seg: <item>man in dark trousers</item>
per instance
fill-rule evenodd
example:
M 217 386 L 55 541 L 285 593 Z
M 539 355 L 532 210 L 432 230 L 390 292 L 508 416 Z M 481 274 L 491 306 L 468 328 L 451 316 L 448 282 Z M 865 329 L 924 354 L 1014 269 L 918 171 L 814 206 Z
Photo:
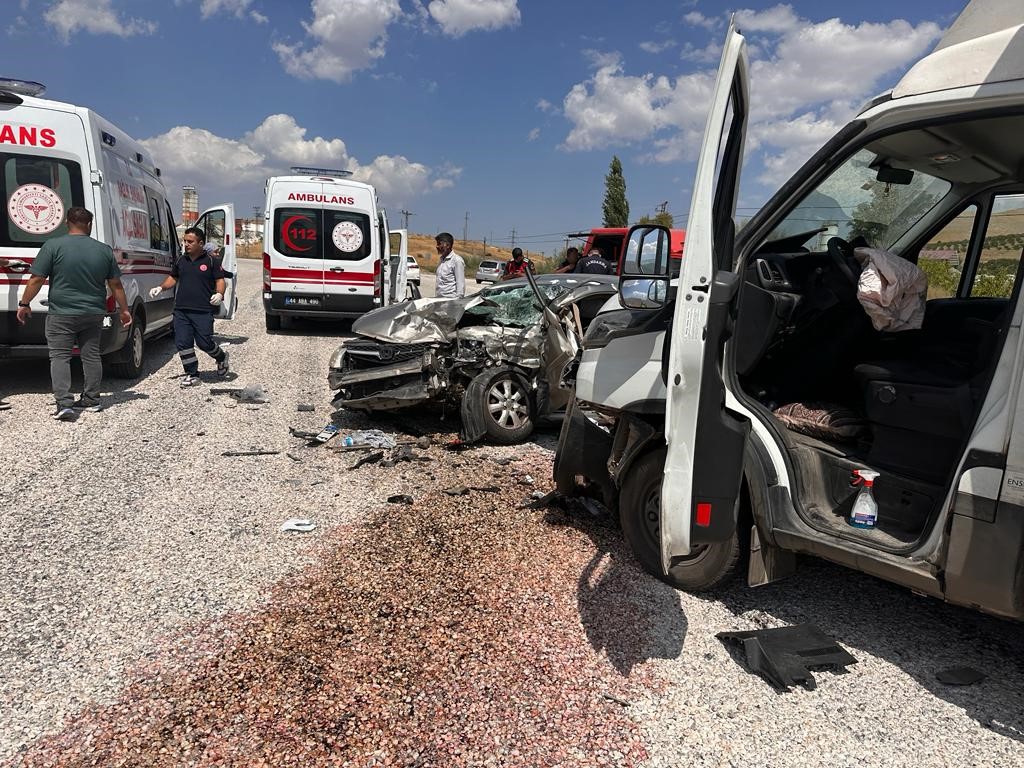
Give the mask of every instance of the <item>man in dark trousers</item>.
M 180 386 L 187 387 L 198 385 L 198 361 L 194 348 L 195 344 L 217 362 L 217 375 L 224 376 L 229 372 L 228 355 L 213 339 L 214 312 L 224 299 L 225 276 L 220 262 L 204 250 L 206 236 L 202 228 L 192 227 L 185 230 L 183 239 L 185 252 L 172 267 L 170 276 L 159 286 L 150 290 L 150 296 L 155 299 L 161 292 L 177 285 L 173 315 L 173 326 L 175 341 L 185 374 Z
M 102 379 L 102 362 L 100 354 L 101 327 L 107 311 L 106 296 L 109 288 L 120 310 L 119 318 L 124 328 L 132 325 L 132 317 L 120 278 L 120 272 L 110 246 L 91 238 L 93 214 L 83 207 L 70 207 L 66 215 L 67 234 L 44 242 L 31 266 L 31 276 L 18 305 L 17 321 L 24 326 L 32 312 L 30 304 L 48 278 L 50 282 L 45 330 L 49 351 L 52 385 L 56 402 L 54 418 L 64 421 L 74 418 L 74 408 L 96 412 L 100 410 L 99 389 Z M 73 348 L 78 345 L 84 376 L 83 393 L 77 401 L 72 397 L 70 364 Z
M 506 263 L 505 273 L 501 278 L 503 281 L 517 278 L 524 277 L 527 269 L 533 270 L 533 266 L 529 259 L 524 258 L 523 250 L 516 246 L 512 251 L 512 259 Z

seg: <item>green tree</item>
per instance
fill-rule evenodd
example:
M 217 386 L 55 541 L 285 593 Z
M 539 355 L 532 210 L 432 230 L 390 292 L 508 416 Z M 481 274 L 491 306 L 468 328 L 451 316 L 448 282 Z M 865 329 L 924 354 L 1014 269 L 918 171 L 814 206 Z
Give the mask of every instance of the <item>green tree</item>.
M 629 206 L 626 197 L 626 187 L 623 175 L 621 162 L 617 156 L 613 156 L 610 166 L 609 173 L 605 176 L 606 192 L 602 206 L 603 220 L 603 227 L 628 227 L 629 215 Z
M 671 213 L 664 211 L 660 211 L 652 217 L 647 215 L 641 216 L 637 223 L 640 224 L 654 224 L 663 226 L 667 228 L 672 229 L 674 225 L 674 218 Z

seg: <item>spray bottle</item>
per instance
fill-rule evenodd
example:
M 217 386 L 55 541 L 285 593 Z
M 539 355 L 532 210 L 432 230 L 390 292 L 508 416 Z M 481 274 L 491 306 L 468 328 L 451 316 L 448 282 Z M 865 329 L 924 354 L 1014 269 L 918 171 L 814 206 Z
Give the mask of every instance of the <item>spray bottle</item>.
M 878 515 L 878 507 L 873 495 L 872 490 L 875 479 L 879 476 L 878 472 L 864 469 L 852 470 L 856 478 L 855 483 L 862 486 L 855 500 L 849 519 L 849 525 L 865 529 L 875 529 Z

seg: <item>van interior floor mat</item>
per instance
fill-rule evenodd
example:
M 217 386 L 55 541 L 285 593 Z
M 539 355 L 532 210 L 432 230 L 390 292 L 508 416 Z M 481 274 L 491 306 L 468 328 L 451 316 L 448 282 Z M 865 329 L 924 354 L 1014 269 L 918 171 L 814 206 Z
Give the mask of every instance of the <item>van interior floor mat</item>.
M 856 662 L 855 658 L 815 626 L 808 624 L 751 631 L 717 633 L 716 637 L 724 642 L 738 645 L 744 650 L 748 671 L 759 674 L 777 690 L 783 692 L 798 684 L 809 690 L 815 689 L 815 682 L 810 670 L 816 668 L 830 668 L 837 672 L 845 672 L 845 666 Z

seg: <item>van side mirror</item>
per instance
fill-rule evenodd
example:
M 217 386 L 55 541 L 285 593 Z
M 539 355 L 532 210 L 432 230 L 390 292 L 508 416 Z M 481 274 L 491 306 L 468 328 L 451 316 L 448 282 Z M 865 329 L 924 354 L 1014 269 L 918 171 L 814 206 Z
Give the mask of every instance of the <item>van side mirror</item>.
M 633 309 L 651 309 L 663 306 L 667 300 L 670 275 L 670 233 L 667 228 L 659 225 L 644 224 L 635 226 L 629 230 L 620 273 L 619 296 L 624 306 Z

